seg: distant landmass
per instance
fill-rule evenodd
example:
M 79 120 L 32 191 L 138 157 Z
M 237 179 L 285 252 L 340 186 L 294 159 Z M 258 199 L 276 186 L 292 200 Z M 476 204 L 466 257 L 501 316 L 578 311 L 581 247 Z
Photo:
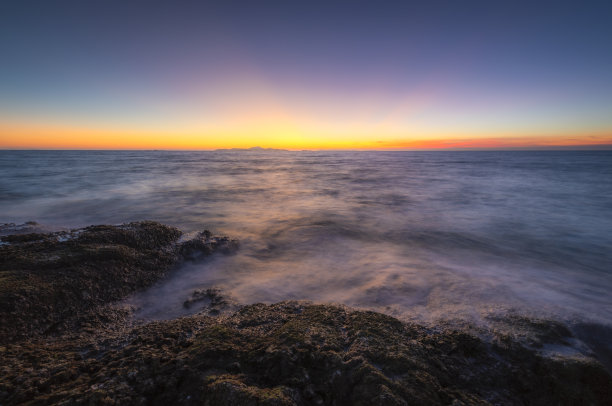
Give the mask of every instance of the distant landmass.
M 265 148 L 264 148 L 257 146 L 249 148 L 238 148 L 220 149 L 216 149 L 213 151 L 220 152 L 242 152 L 246 151 L 255 152 L 287 152 L 289 151 L 285 149 Z

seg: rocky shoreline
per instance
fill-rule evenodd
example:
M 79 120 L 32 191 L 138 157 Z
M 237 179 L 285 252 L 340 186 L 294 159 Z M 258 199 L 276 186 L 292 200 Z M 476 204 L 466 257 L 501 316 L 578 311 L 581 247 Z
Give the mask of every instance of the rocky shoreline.
M 0 405 L 27 404 L 94 404 L 315 405 L 391 405 L 436 404 L 447 405 L 608 404 L 612 398 L 612 376 L 594 356 L 548 356 L 502 332 L 490 332 L 492 339 L 486 341 L 464 332 L 406 323 L 382 314 L 339 306 L 292 302 L 243 306 L 232 312 L 222 311 L 227 304 L 222 292 L 213 288 L 196 292 L 185 301 L 184 307 L 199 306 L 204 310 L 192 316 L 164 321 L 134 321 L 130 309 L 116 305 L 119 301 L 165 277 L 183 261 L 193 261 L 216 252 L 230 253 L 239 247 L 236 241 L 202 232 L 187 240 L 178 229 L 153 222 L 139 222 L 116 226 L 95 226 L 65 232 L 16 234 L 0 237 Z M 562 345 L 573 333 L 556 322 L 523 319 L 541 345 Z

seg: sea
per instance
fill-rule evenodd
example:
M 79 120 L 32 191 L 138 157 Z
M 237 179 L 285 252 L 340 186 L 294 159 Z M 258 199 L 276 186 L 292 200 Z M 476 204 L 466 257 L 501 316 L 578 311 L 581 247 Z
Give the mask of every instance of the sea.
M 47 231 L 66 230 L 96 224 L 116 224 L 150 219 L 180 228 L 188 236 L 206 229 L 239 240 L 241 248 L 233 255 L 216 254 L 199 262 L 185 263 L 169 277 L 133 298 L 144 317 L 159 319 L 176 317 L 192 311 L 181 305 L 195 289 L 217 288 L 238 304 L 295 300 L 339 304 L 382 312 L 407 321 L 485 323 L 500 315 L 527 315 L 571 323 L 584 322 L 612 326 L 612 151 L 290 151 L 268 150 L 181 151 L 4 151 L 0 151 L 0 223 L 38 222 L 38 227 Z

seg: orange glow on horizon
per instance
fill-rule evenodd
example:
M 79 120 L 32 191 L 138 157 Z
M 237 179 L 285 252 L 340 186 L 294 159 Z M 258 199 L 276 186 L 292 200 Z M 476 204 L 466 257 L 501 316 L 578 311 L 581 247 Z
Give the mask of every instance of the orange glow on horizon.
M 174 150 L 194 149 L 247 148 L 257 146 L 268 148 L 278 148 L 294 150 L 305 149 L 382 149 L 386 150 L 421 149 L 522 148 L 612 145 L 612 131 L 583 133 L 547 134 L 438 134 L 404 135 L 398 132 L 371 134 L 363 132 L 328 133 L 313 131 L 308 133 L 290 125 L 274 127 L 265 125 L 251 131 L 240 131 L 236 129 L 212 129 L 207 131 L 185 130 L 170 131 L 166 130 L 130 130 L 111 128 L 94 128 L 52 125 L 29 125 L 0 123 L 0 149 L 165 149 Z

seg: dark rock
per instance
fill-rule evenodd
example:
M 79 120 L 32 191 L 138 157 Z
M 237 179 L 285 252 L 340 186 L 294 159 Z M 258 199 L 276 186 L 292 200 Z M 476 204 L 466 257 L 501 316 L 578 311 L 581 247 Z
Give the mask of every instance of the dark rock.
M 612 397 L 612 376 L 597 360 L 586 355 L 546 357 L 539 349 L 551 344 L 563 345 L 577 338 L 560 323 L 517 317 L 508 322 L 531 332 L 524 341 L 506 333 L 490 331 L 491 340 L 485 341 L 465 332 L 443 327 L 434 328 L 404 323 L 387 315 L 337 306 L 290 302 L 248 305 L 221 317 L 211 317 L 203 311 L 193 316 L 139 324 L 128 317 L 130 310 L 114 306 L 113 301 L 162 277 L 184 255 L 193 259 L 196 247 L 227 247 L 231 241 L 202 233 L 193 244 L 178 243 L 180 231 L 156 223 L 144 222 L 115 227 L 98 226 L 63 234 L 37 234 L 0 246 L 0 316 L 3 341 L 0 345 L 0 405 L 30 404 L 273 405 L 550 405 L 607 405 Z M 196 290 L 186 305 L 205 304 L 212 309 L 224 307 L 229 301 L 219 289 Z M 587 335 L 595 329 L 586 325 L 581 333 Z
M 479 405 L 496 404 L 513 405 L 536 404 L 606 405 L 612 395 L 612 377 L 594 359 L 580 358 L 551 359 L 520 345 L 502 346 L 484 342 L 473 336 L 452 330 L 433 332 L 418 325 L 402 323 L 391 317 L 376 313 L 326 305 L 314 305 L 297 302 L 283 302 L 273 305 L 258 304 L 244 307 L 229 317 L 215 318 L 201 314 L 163 322 L 153 322 L 116 332 L 100 329 L 86 336 L 67 335 L 59 339 L 21 342 L 5 346 L 0 381 L 0 404 L 32 403 L 42 404 L 107 402 L 117 404 L 300 405 L 391 405 L 432 404 Z
M 0 236 L 5 235 L 26 234 L 31 233 L 42 230 L 44 228 L 36 222 L 32 221 L 28 221 L 22 224 L 8 223 L 4 223 L 0 224 Z
M 181 233 L 178 229 L 149 221 L 145 221 L 116 226 L 93 226 L 68 232 L 18 234 L 1 237 L 0 254 L 0 313 L 2 317 L 0 328 L 0 344 L 39 334 L 54 334 L 66 328 L 67 321 L 91 311 L 97 307 L 123 298 L 135 291 L 151 285 L 164 276 L 182 259 L 188 245 L 190 259 L 217 251 L 224 251 L 237 244 L 226 237 L 214 237 L 207 232 L 199 234 L 195 241 L 178 242 Z
M 210 231 L 206 230 L 198 234 L 193 238 L 180 244 L 180 253 L 186 260 L 196 260 L 213 252 L 218 251 L 227 254 L 233 253 L 238 247 L 238 242 L 227 237 L 213 237 Z
M 212 310 L 218 312 L 226 309 L 230 306 L 230 302 L 221 292 L 220 288 L 210 288 L 203 290 L 199 289 L 194 291 L 192 294 L 182 305 L 186 308 L 190 308 L 196 304 L 199 304 Z

